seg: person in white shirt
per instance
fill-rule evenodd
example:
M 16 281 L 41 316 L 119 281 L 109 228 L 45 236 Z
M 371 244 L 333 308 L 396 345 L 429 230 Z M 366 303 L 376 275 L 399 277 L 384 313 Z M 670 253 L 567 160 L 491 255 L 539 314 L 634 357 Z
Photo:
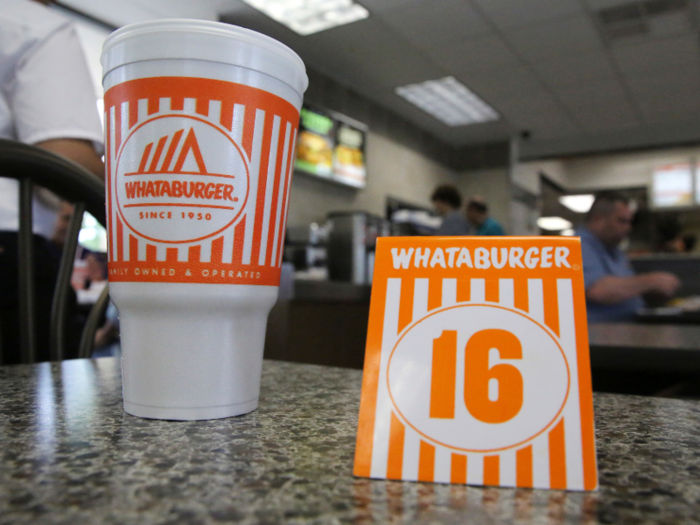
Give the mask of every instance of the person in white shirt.
M 32 0 L 0 0 L 0 138 L 14 140 L 39 147 L 63 156 L 81 165 L 99 177 L 104 177 L 104 167 L 101 157 L 103 146 L 102 129 L 98 113 L 94 88 L 75 28 L 70 21 L 49 9 Z M 17 181 L 0 177 L 0 230 L 16 231 L 18 227 Z M 34 232 L 49 238 L 53 230 L 55 213 L 34 199 Z
M 95 92 L 85 59 L 74 27 L 67 19 L 37 2 L 26 0 L 0 0 L 0 138 L 12 140 L 39 147 L 65 157 L 81 165 L 98 177 L 104 178 L 104 165 L 101 159 L 103 147 L 102 129 L 97 109 Z M 0 178 L 0 334 L 2 338 L 2 361 L 6 364 L 19 362 L 20 337 L 17 281 L 18 182 L 12 179 Z M 38 361 L 48 360 L 49 319 L 60 254 L 52 253 L 49 240 L 53 232 L 58 209 L 43 205 L 35 191 L 33 230 L 35 234 L 34 253 L 35 302 L 34 309 L 36 320 L 35 338 Z M 66 357 L 76 356 L 80 332 L 71 302 L 67 330 Z

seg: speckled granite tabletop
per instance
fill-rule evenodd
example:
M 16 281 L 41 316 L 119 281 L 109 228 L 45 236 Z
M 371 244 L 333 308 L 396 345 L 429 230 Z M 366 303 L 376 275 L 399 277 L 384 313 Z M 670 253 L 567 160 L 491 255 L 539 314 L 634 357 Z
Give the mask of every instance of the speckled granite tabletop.
M 132 417 L 123 413 L 119 364 L 114 358 L 0 368 L 0 524 L 54 524 L 347 523 L 417 523 L 424 524 L 489 523 L 555 524 L 564 523 L 663 524 L 700 523 L 700 402 L 608 395 L 595 396 L 601 490 L 597 493 L 502 489 L 353 479 L 352 469 L 361 377 L 360 371 L 266 361 L 259 410 L 241 417 L 203 422 L 152 421 Z

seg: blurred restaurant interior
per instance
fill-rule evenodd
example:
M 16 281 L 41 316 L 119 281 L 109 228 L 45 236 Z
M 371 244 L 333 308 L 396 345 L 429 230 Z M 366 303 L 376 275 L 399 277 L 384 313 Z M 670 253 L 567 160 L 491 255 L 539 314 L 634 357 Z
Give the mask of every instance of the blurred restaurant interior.
M 14 8 L 47 10 L 74 26 L 94 88 L 96 134 L 74 136 L 88 146 L 88 161 L 32 139 L 11 119 L 12 68 L 2 46 L 12 47 L 13 35 L 0 29 L 0 419 L 0 524 L 41 523 L 461 523 L 471 511 L 477 523 L 698 523 L 698 402 L 700 398 L 700 0 L 13 0 L 0 0 L 0 24 L 12 18 Z M 101 57 L 105 39 L 121 26 L 167 18 L 218 21 L 252 29 L 286 44 L 303 59 L 309 80 L 300 115 L 285 234 L 280 232 L 280 297 L 268 316 L 261 408 L 250 417 L 185 424 L 132 418 L 122 413 L 119 314 L 108 294 L 108 250 L 97 117 L 106 122 Z M 446 487 L 353 479 L 350 468 L 366 343 L 377 238 L 388 236 L 493 235 L 581 237 L 602 496 L 564 492 L 554 496 L 517 492 L 439 492 Z M 39 201 L 50 212 L 34 215 L 34 234 L 20 222 Z M 53 175 L 66 177 L 68 203 L 54 195 Z M 10 200 L 19 211 L 8 229 L 2 209 Z M 5 191 L 2 177 L 21 179 L 16 196 Z M 283 192 L 278 190 L 277 227 L 284 231 Z M 157 260 L 154 245 L 138 253 L 139 261 Z M 17 173 L 22 169 L 36 173 L 34 190 Z M 153 174 L 167 137 L 162 137 L 149 169 Z M 158 261 L 182 261 L 170 247 Z M 136 174 L 144 176 L 150 143 Z M 131 112 L 146 115 L 151 99 Z M 37 233 L 37 220 L 50 221 L 49 228 Z M 62 64 L 44 64 L 46 71 L 62 71 Z M 70 177 L 81 163 L 83 179 Z M 233 242 L 234 220 L 226 225 Z
M 488 213 L 508 235 L 575 235 L 598 192 L 611 190 L 627 198 L 634 216 L 630 234 L 620 243 L 636 272 L 669 271 L 681 280 L 673 297 L 647 293 L 645 306 L 632 317 L 606 325 L 590 324 L 595 389 L 644 394 L 695 396 L 700 352 L 700 243 L 700 94 L 699 2 L 692 0 L 469 0 L 370 0 L 341 2 L 331 15 L 302 2 L 267 2 L 263 0 L 121 0 L 61 0 L 48 8 L 74 23 L 93 80 L 98 109 L 102 114 L 101 47 L 108 34 L 125 24 L 162 18 L 192 18 L 227 22 L 262 32 L 288 45 L 304 59 L 310 80 L 302 109 L 285 243 L 280 302 L 271 313 L 265 353 L 269 358 L 362 368 L 376 237 L 386 235 L 432 235 L 442 223 L 431 201 L 436 186 L 455 187 L 465 202 L 475 198 L 488 204 Z M 105 287 L 95 260 L 104 267 L 107 244 L 104 228 L 89 214 L 84 215 L 79 244 L 96 257 L 77 257 L 72 281 L 80 304 L 87 312 Z M 96 355 L 112 355 L 118 351 L 118 329 L 99 329 Z

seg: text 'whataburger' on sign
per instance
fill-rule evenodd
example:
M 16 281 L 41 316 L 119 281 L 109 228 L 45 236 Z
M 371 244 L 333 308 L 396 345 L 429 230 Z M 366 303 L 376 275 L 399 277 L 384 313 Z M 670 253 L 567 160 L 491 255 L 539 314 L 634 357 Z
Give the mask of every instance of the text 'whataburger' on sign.
M 220 183 L 210 183 L 187 181 L 169 180 L 156 180 L 152 181 L 142 181 L 126 182 L 125 189 L 127 199 L 151 197 L 170 197 L 181 198 L 179 197 L 212 200 L 225 200 L 236 202 L 238 199 L 232 195 L 234 190 L 234 186 L 230 184 Z
M 472 251 L 464 247 L 435 248 L 432 252 L 430 248 L 391 248 L 393 269 L 426 268 L 458 268 L 463 267 L 481 269 L 487 269 L 493 267 L 499 269 L 506 267 L 515 268 L 571 268 L 568 258 L 570 251 L 567 247 L 559 246 L 548 246 L 544 247 L 530 247 L 526 249 L 521 247 L 509 247 L 493 248 L 477 247 Z

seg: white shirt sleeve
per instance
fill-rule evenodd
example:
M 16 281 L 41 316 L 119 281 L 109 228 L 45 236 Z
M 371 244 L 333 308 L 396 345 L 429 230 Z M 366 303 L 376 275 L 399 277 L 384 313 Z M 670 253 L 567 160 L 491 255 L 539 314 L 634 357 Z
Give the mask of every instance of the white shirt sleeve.
M 83 53 L 74 26 L 65 23 L 27 52 L 18 63 L 13 84 L 9 92 L 9 106 L 13 115 L 16 135 L 19 141 L 31 144 L 53 139 L 66 138 L 85 139 L 93 142 L 98 153 L 103 152 L 103 134 L 96 103 L 97 99 Z

